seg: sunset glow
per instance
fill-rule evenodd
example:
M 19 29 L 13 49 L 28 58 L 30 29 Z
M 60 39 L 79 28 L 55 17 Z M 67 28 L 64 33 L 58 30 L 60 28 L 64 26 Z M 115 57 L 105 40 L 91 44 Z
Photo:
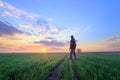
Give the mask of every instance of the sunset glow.
M 40 50 L 44 53 L 46 53 L 46 49 L 44 48 L 43 48 Z
M 38 1 L 30 0 L 24 0 L 26 1 L 16 0 L 13 1 L 9 0 L 0 0 L 0 52 L 36 52 L 40 53 L 53 52 L 68 52 L 69 50 L 70 35 L 74 35 L 75 38 L 77 43 L 77 48 L 80 48 L 83 52 L 90 51 L 88 52 L 95 51 L 120 51 L 120 25 L 119 20 L 120 22 L 120 15 L 119 17 L 120 11 L 120 4 L 119 6 L 120 1 L 119 0 L 115 1 L 106 1 L 102 0 L 98 1 L 94 0 L 90 1 L 89 0 L 85 1 L 81 0 L 74 0 L 70 1 L 64 0 L 56 1 L 58 0 L 47 0 L 49 1 L 41 0 L 36 0 Z

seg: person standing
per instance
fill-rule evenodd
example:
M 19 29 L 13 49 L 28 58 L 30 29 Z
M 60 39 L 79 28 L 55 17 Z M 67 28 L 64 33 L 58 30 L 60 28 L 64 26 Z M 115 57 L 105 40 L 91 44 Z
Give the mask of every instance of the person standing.
M 76 59 L 76 52 L 75 54 L 76 47 L 76 43 L 75 39 L 71 34 L 70 46 L 69 51 L 70 49 L 70 59 L 72 60 L 73 59 L 72 56 L 73 54 L 75 59 Z

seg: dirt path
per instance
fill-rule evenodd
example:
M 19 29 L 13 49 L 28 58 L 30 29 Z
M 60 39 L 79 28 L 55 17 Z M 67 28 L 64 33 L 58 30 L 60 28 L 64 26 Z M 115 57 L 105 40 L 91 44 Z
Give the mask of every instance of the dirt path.
M 60 69 L 62 64 L 64 61 L 66 57 L 67 56 L 65 56 L 56 67 L 50 75 L 46 80 L 56 80 L 57 76 L 58 73 Z M 73 65 L 72 68 L 74 76 L 74 80 L 80 80 L 80 78 L 79 78 L 75 69 Z
M 65 56 L 56 67 L 51 74 L 46 80 L 56 80 L 57 76 L 58 73 L 62 64 L 63 63 L 66 56 Z
M 75 69 L 73 68 L 72 68 L 74 75 L 74 80 L 80 80 Z

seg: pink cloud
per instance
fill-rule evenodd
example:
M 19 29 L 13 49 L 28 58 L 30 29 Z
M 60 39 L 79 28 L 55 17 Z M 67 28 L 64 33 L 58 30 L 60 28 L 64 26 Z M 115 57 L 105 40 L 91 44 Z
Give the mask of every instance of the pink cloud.
M 103 41 L 105 44 L 107 49 L 113 51 L 120 51 L 120 35 L 116 35 L 116 36 L 109 38 L 103 40 Z

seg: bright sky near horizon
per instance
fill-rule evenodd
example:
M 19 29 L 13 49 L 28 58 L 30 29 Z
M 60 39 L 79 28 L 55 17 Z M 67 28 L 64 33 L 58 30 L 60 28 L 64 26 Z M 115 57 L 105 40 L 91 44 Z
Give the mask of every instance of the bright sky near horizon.
M 69 43 L 71 34 L 72 36 L 73 34 L 77 42 L 77 48 L 81 48 L 83 52 L 84 51 L 120 51 L 120 4 L 120 0 L 23 0 L 25 1 L 17 0 L 0 0 L 0 52 L 52 52 L 67 52 L 69 48 Z

